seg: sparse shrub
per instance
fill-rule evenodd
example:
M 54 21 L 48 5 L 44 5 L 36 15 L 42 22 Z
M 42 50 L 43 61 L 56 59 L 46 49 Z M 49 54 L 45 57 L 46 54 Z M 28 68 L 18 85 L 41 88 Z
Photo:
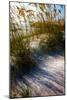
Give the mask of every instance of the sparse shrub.
M 21 93 L 22 97 L 30 97 L 32 95 L 31 92 L 30 88 L 27 86 L 27 88 L 22 90 L 24 92 Z
M 22 98 L 26 97 L 24 98 L 29 97 L 32 95 L 31 89 L 27 86 L 25 88 L 24 86 L 20 88 L 19 86 L 14 86 L 12 89 L 11 87 L 10 98 L 15 98 L 24 97 Z
M 45 39 L 41 39 L 39 45 L 39 47 L 41 51 L 46 53 L 47 51 L 47 45 Z
M 46 43 L 45 40 L 41 40 L 39 46 L 42 51 L 47 53 L 48 52 L 53 51 L 57 51 L 61 49 L 61 50 L 64 49 L 64 41 L 62 37 L 63 36 L 54 36 L 56 37 L 51 37 L 47 38 L 47 39 Z M 60 34 L 59 32 L 58 34 Z

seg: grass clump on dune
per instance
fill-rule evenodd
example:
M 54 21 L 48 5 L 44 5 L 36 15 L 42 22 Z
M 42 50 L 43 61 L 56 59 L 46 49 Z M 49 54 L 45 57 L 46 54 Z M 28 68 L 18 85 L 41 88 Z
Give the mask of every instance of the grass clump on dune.
M 13 61 L 14 63 L 13 67 L 14 65 L 14 69 L 12 69 L 16 72 L 14 73 L 21 73 L 19 74 L 23 73 L 22 74 L 28 73 L 31 69 L 32 67 L 36 66 L 36 64 L 35 60 L 33 60 L 32 54 L 29 41 L 28 39 L 24 39 L 22 35 L 21 36 L 19 35 L 17 36 L 16 34 L 14 38 L 14 35 L 10 41 L 10 48 L 11 52 L 10 50 L 10 56 L 15 58 L 15 61 Z M 12 63 L 12 62 L 11 61 L 11 63 Z

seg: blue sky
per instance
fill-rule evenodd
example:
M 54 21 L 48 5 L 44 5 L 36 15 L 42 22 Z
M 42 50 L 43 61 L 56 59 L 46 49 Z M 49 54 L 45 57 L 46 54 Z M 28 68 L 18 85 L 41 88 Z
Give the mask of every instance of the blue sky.
M 58 10 L 59 8 L 61 11 L 61 16 L 62 14 L 61 18 L 64 18 L 65 16 L 65 6 L 63 5 L 56 5 Z

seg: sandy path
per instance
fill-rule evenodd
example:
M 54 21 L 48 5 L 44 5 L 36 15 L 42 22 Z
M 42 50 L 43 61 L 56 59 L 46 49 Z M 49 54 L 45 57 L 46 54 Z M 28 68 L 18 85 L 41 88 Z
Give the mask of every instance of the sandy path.
M 38 66 L 38 67 L 33 69 L 30 74 L 23 76 L 22 81 L 17 83 L 22 87 L 23 87 L 23 83 L 28 86 L 30 87 L 28 88 L 30 88 L 32 92 L 32 96 L 41 96 L 56 95 L 63 95 L 64 93 L 64 57 L 60 55 L 53 56 L 49 56 L 45 58 L 46 57 L 39 56 L 38 58 L 35 54 L 35 59 L 37 60 Z

